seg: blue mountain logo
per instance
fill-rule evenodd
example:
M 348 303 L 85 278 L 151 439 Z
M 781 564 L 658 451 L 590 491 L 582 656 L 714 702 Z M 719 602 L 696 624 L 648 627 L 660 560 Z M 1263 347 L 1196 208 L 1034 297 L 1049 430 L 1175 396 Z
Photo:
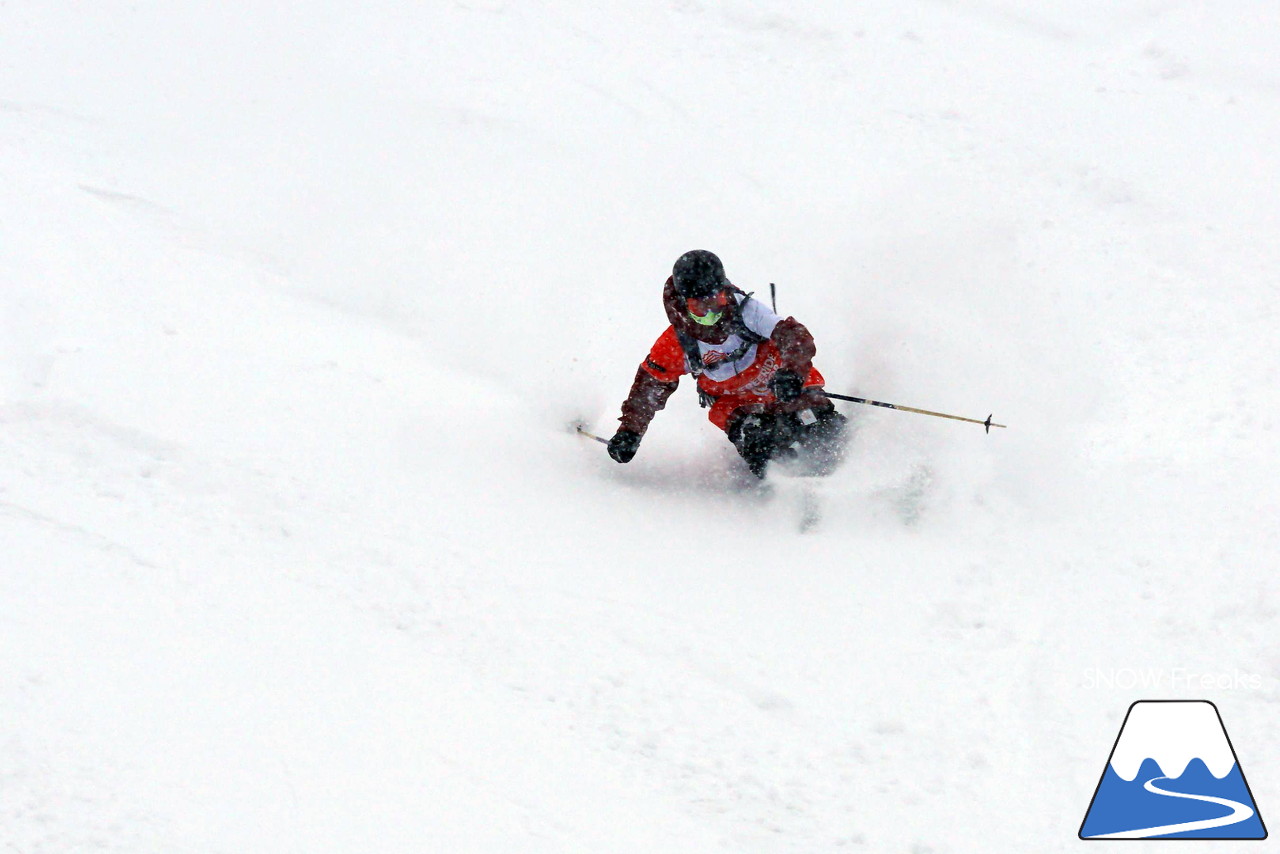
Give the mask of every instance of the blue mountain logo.
M 1129 710 L 1078 835 L 1083 839 L 1175 839 L 1262 840 L 1268 835 L 1216 707 L 1209 701 L 1136 701 Z

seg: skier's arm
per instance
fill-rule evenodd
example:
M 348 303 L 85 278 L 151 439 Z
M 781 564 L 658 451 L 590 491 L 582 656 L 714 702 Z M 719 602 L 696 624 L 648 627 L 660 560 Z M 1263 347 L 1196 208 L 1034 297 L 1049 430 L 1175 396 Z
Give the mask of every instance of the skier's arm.
M 780 370 L 790 371 L 806 378 L 812 366 L 812 360 L 816 352 L 816 346 L 813 338 L 805 326 L 791 317 L 787 317 L 775 326 L 770 337 L 780 352 Z
M 787 403 L 799 397 L 803 392 L 804 380 L 808 378 L 812 368 L 812 359 L 816 352 L 816 346 L 812 337 L 806 328 L 791 316 L 778 322 L 770 337 L 780 353 L 780 365 L 768 385 L 779 402 Z
M 781 318 L 762 302 L 754 299 L 746 299 L 741 304 L 743 324 L 752 332 L 770 339 L 778 349 L 780 356 L 779 370 L 792 372 L 802 377 L 808 376 L 816 350 L 813 338 L 805 326 L 793 317 Z
M 658 340 L 637 370 L 630 392 L 623 403 L 619 429 L 609 444 L 609 454 L 618 463 L 627 463 L 633 458 L 642 438 L 655 414 L 664 408 L 668 399 L 678 386 L 679 376 L 685 372 L 685 359 L 673 329 L 669 328 Z
M 668 382 L 659 379 L 652 374 L 645 364 L 638 368 L 629 394 L 622 406 L 622 413 L 619 419 L 621 430 L 627 430 L 642 436 L 656 413 L 664 408 L 668 399 L 678 386 L 678 377 Z

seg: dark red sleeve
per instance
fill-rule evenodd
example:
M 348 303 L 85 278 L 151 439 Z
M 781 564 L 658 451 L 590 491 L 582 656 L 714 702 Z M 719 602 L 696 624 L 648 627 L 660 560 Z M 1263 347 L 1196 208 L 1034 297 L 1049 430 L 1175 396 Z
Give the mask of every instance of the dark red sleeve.
M 637 370 L 629 395 L 622 405 L 622 413 L 619 419 L 621 429 L 630 430 L 643 435 L 655 414 L 664 408 L 668 399 L 678 386 L 679 377 L 686 372 L 684 355 L 672 328 L 668 328 L 655 343 L 647 357 Z
M 788 317 L 777 324 L 772 332 L 771 339 L 778 348 L 780 355 L 780 369 L 797 372 L 801 377 L 807 376 L 812 366 L 812 360 L 816 352 L 814 340 L 807 328 L 792 317 Z

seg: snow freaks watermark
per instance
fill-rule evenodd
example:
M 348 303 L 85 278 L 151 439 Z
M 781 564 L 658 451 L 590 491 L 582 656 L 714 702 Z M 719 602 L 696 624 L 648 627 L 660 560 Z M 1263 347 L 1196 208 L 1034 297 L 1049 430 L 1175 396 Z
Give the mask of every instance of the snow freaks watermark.
M 1263 840 L 1269 836 L 1217 707 L 1208 701 L 1146 700 L 1131 704 L 1077 836 L 1082 840 L 1145 839 L 1180 839 Z
M 1087 668 L 1083 674 L 1083 688 L 1090 690 L 1098 689 L 1143 690 L 1165 690 L 1178 693 L 1213 690 L 1261 690 L 1265 682 L 1261 675 L 1236 670 L 1229 672 L 1206 673 L 1178 667 L 1150 667 L 1146 668 Z

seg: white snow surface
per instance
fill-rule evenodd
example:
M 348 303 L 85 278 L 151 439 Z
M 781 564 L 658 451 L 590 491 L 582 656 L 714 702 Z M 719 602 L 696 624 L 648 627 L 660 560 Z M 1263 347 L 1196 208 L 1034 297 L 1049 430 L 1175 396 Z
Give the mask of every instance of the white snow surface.
M 860 3 L 319 0 L 309 3 L 18 0 L 0 6 L 0 843 L 5 852 L 591 852 L 1066 851 L 1075 836 L 1125 710 L 1137 698 L 1211 699 L 1219 706 L 1263 816 L 1280 806 L 1279 453 L 1280 7 L 1272 1 L 870 0 Z M 820 522 L 801 534 L 791 492 L 753 493 L 738 458 L 682 387 L 626 467 L 565 429 L 577 417 L 607 436 L 638 363 L 665 325 L 659 287 L 681 252 L 716 250 L 740 287 L 767 294 L 812 329 L 831 390 L 1006 423 L 1005 431 L 849 404 L 858 429 L 846 466 L 822 487 Z

